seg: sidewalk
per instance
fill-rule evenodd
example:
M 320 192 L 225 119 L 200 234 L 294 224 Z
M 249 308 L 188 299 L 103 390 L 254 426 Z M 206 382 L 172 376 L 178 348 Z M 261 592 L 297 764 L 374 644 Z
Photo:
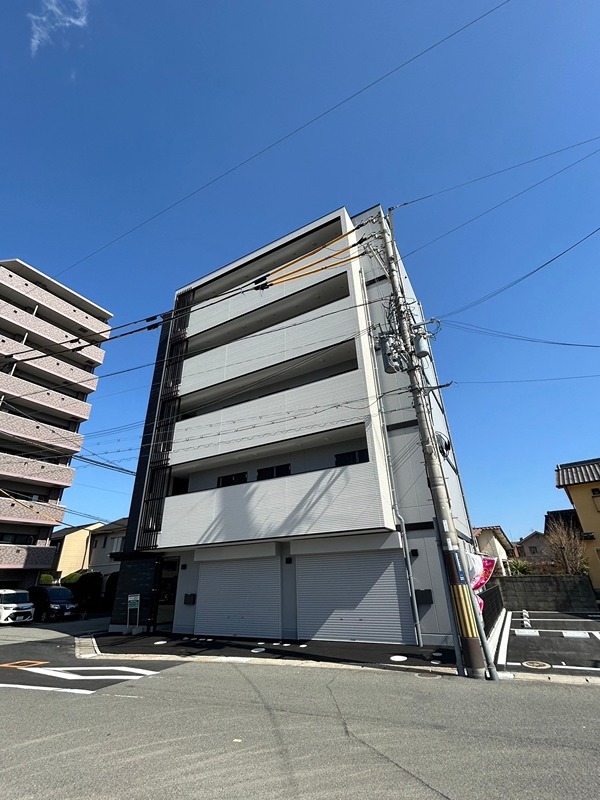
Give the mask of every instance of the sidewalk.
M 296 661 L 312 661 L 320 663 L 345 664 L 385 667 L 437 668 L 445 672 L 455 673 L 454 649 L 445 647 L 436 648 L 386 644 L 354 643 L 345 642 L 268 640 L 186 636 L 161 633 L 133 635 L 96 634 L 95 639 L 97 647 L 102 655 L 119 657 L 126 656 L 197 658 L 201 657 L 244 658 Z

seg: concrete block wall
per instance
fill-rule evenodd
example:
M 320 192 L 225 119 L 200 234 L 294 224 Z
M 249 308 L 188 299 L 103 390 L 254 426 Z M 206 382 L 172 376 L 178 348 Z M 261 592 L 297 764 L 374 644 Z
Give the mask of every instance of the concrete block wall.
M 575 612 L 598 612 L 598 606 L 591 582 L 587 576 L 549 575 L 551 576 L 512 576 L 493 578 L 489 585 L 498 585 L 501 591 L 504 607 L 511 611 L 517 611 L 525 609 L 531 611 L 555 611 L 568 613 Z

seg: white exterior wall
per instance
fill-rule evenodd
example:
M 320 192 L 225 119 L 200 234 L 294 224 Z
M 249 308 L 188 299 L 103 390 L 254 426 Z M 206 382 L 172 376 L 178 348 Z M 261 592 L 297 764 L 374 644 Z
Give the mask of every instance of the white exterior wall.
M 356 371 L 320 381 L 318 385 L 318 397 L 315 396 L 315 384 L 310 384 L 193 418 L 176 423 L 170 462 L 172 466 L 220 454 L 238 452 L 247 447 L 279 441 L 354 424 L 365 421 L 368 417 L 365 412 L 365 387 Z
M 297 537 L 334 532 L 394 529 L 389 498 L 385 501 L 377 481 L 377 470 L 372 462 L 345 467 L 300 474 L 272 480 L 249 483 L 166 498 L 160 546 L 164 548 L 287 537 Z
M 333 318 L 323 318 L 323 307 L 293 319 L 297 327 L 290 328 L 283 324 L 260 332 L 260 337 L 251 336 L 190 358 L 184 364 L 180 393 L 184 395 L 197 389 L 235 378 L 253 371 L 262 369 L 284 360 L 293 359 L 350 338 L 356 330 L 356 311 L 348 308 L 347 298 L 326 306 L 327 313 L 340 311 Z

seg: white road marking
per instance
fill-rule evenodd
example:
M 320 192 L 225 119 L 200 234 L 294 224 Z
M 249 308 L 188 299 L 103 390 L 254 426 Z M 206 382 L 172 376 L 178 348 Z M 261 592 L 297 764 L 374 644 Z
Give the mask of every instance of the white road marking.
M 551 665 L 555 668 L 560 669 L 567 669 L 585 671 L 593 671 L 600 672 L 600 668 L 596 667 L 587 667 L 567 665 Z
M 87 695 L 95 693 L 90 690 L 62 688 L 30 685 L 12 684 L 8 684 L 0 683 L 0 688 L 10 688 L 26 690 L 59 692 L 66 693 L 84 694 Z
M 502 665 L 507 663 L 506 662 L 508 646 L 512 616 L 512 612 L 508 610 L 502 631 L 498 647 L 497 662 L 499 668 L 502 669 Z
M 77 667 L 68 667 L 46 668 L 35 667 L 19 668 L 25 671 L 56 678 L 79 681 L 84 680 L 130 680 L 139 679 L 146 676 L 157 674 L 156 672 L 139 668 L 127 667 L 91 667 L 79 666 Z M 84 671 L 96 671 L 94 672 L 109 671 L 120 674 L 98 674 L 92 675 L 86 674 L 84 675 L 78 674 Z
M 600 632 L 596 631 L 592 631 L 589 633 L 594 636 L 600 640 Z

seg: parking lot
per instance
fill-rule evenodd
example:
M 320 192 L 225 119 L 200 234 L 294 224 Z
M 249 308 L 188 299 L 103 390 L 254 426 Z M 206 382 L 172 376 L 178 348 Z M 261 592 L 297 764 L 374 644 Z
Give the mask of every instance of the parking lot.
M 132 686 L 142 679 L 150 677 L 171 666 L 168 662 L 161 663 L 138 661 L 134 664 L 125 663 L 117 659 L 105 660 L 98 664 L 76 658 L 75 636 L 95 631 L 99 625 L 104 628 L 104 620 L 79 620 L 60 623 L 9 625 L 0 628 L 0 694 L 13 691 L 56 693 L 75 695 L 91 695 L 100 689 L 119 684 L 125 684 L 119 691 L 128 696 L 132 695 Z
M 505 622 L 505 635 L 508 628 L 510 633 L 504 637 L 506 647 L 504 653 L 499 655 L 500 667 L 504 665 L 508 671 L 535 671 L 558 674 L 600 676 L 600 613 L 567 613 L 543 611 L 534 612 L 525 610 L 508 612 Z

